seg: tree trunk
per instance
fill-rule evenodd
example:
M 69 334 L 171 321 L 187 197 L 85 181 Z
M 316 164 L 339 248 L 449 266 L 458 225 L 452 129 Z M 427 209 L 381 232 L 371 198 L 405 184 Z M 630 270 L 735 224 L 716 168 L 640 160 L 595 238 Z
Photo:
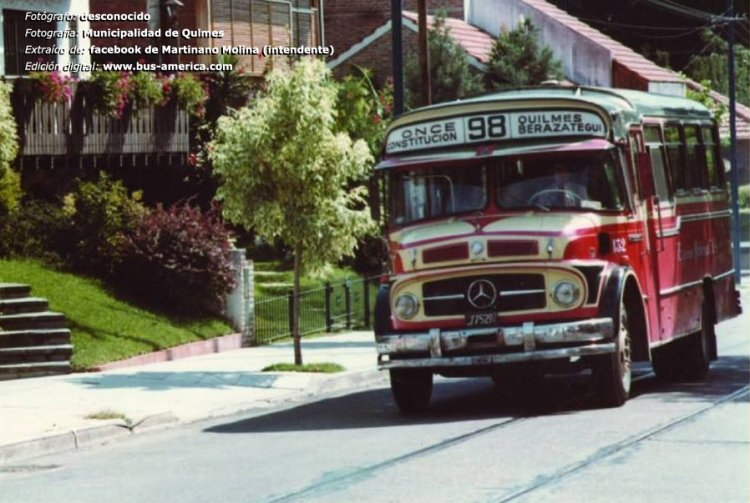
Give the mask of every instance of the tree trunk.
M 292 333 L 294 344 L 294 351 L 295 365 L 302 365 L 301 339 L 299 323 L 300 313 L 300 287 L 301 265 L 301 248 L 298 244 L 294 250 L 294 271 L 293 288 L 292 311 Z

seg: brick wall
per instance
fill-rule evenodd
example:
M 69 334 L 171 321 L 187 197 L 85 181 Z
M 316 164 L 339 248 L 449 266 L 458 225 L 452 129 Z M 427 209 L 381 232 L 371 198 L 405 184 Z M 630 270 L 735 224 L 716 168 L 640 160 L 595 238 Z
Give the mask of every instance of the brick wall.
M 390 31 L 369 46 L 345 62 L 335 69 L 334 73 L 336 77 L 340 78 L 350 73 L 351 65 L 355 65 L 373 70 L 373 75 L 376 86 L 382 85 L 388 78 L 392 76 L 392 53 L 391 36 Z M 408 29 L 404 29 L 403 34 L 404 56 L 404 62 L 406 62 L 406 56 L 410 53 L 416 53 L 418 46 L 418 38 L 416 33 Z
M 326 44 L 335 46 L 335 54 L 339 54 L 361 40 L 390 19 L 390 2 L 383 0 L 376 1 L 370 0 L 326 0 L 324 6 L 325 36 Z M 464 19 L 463 0 L 429 0 L 427 4 L 429 13 L 433 14 L 440 9 L 446 9 L 448 16 Z M 403 10 L 417 11 L 417 0 L 403 0 Z

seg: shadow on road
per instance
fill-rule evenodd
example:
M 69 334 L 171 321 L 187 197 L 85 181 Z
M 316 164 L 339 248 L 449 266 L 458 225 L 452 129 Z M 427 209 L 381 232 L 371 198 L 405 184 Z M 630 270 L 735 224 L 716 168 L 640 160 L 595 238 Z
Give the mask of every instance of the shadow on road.
M 425 413 L 418 415 L 401 415 L 393 403 L 389 389 L 375 389 L 322 400 L 274 413 L 210 427 L 204 430 L 211 433 L 252 433 L 331 430 L 358 428 L 396 427 L 403 425 L 436 424 L 470 420 L 512 418 L 559 414 L 568 414 L 600 407 L 592 391 L 590 373 L 584 372 L 575 375 L 547 376 L 535 389 L 521 390 L 495 385 L 487 378 L 442 380 L 436 382 L 430 407 Z M 659 398 L 670 401 L 708 401 L 731 393 L 747 385 L 750 378 L 750 359 L 744 357 L 725 357 L 715 364 L 709 377 L 706 381 L 691 383 L 666 383 L 655 378 L 650 372 L 650 364 L 638 364 L 636 374 L 644 377 L 633 383 L 632 398 L 659 394 Z
M 663 400 L 675 402 L 689 400 L 703 400 L 715 398 L 726 395 L 750 383 L 750 356 L 725 356 L 712 363 L 710 372 L 705 380 L 690 382 L 666 382 L 653 375 L 635 384 L 630 398 L 658 393 Z

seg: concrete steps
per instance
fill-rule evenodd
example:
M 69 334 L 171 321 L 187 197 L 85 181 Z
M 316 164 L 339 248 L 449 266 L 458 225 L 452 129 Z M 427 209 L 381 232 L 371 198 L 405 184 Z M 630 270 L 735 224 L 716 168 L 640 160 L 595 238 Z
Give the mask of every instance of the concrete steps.
M 73 347 L 70 341 L 70 330 L 66 328 L 66 320 L 64 314 L 50 311 L 46 299 L 31 296 L 31 289 L 30 285 L 12 284 L 0 284 L 0 380 L 67 373 L 71 371 L 70 361 Z

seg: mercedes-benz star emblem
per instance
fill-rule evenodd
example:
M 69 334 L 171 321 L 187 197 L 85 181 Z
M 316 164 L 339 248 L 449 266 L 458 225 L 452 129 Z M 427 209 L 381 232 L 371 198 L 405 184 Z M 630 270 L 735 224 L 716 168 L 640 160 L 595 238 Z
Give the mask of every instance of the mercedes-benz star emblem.
M 486 309 L 492 306 L 496 300 L 497 292 L 493 283 L 488 280 L 482 279 L 471 282 L 467 292 L 467 298 L 472 306 L 478 309 Z

